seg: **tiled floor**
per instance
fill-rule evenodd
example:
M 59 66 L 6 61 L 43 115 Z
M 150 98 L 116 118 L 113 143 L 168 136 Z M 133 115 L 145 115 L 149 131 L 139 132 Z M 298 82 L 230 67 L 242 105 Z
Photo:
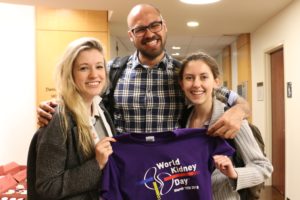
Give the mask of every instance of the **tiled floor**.
M 260 199 L 263 200 L 284 200 L 284 196 L 281 194 L 275 189 L 271 186 L 266 186 L 262 192 L 261 197 Z

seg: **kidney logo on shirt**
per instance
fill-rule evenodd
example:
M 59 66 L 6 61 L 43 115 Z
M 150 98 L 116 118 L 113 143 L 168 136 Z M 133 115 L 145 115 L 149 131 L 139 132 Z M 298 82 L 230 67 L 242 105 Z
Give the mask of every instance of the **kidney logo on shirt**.
M 181 165 L 180 159 L 177 158 L 167 162 L 162 162 L 156 163 L 156 165 L 147 169 L 144 175 L 143 180 L 138 182 L 138 184 L 143 185 L 150 190 L 154 191 L 158 200 L 164 195 L 171 191 L 175 192 L 179 192 L 185 190 L 199 189 L 199 185 L 193 185 L 196 183 L 190 180 L 193 178 L 191 177 L 199 175 L 199 171 L 197 171 L 197 164 Z

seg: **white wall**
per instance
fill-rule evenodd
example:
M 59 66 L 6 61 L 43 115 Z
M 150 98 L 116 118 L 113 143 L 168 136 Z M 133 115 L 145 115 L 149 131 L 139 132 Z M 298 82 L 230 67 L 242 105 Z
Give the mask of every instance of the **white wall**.
M 284 10 L 251 34 L 251 55 L 252 69 L 253 105 L 253 115 L 254 123 L 258 125 L 264 134 L 267 130 L 268 124 L 270 120 L 268 118 L 266 101 L 257 101 L 256 82 L 262 82 L 267 83 L 267 61 L 265 55 L 266 52 L 282 44 L 284 48 L 284 64 L 285 68 L 284 72 L 285 86 L 285 105 L 286 147 L 286 196 L 293 200 L 300 199 L 299 184 L 300 176 L 300 172 L 299 168 L 300 164 L 300 158 L 299 154 L 300 150 L 300 133 L 299 128 L 300 98 L 300 32 L 300 1 L 293 1 L 293 3 L 286 8 Z M 286 82 L 292 82 L 293 88 L 293 98 L 286 98 Z M 270 142 L 271 133 L 269 135 L 265 135 L 265 139 Z M 267 87 L 265 87 L 265 94 L 267 94 Z
M 116 57 L 120 57 L 130 55 L 134 52 L 129 51 L 122 43 L 117 37 L 110 35 L 110 55 L 111 59 L 112 59 Z M 116 49 L 116 44 L 118 47 L 118 52 Z M 129 41 L 129 38 L 128 39 Z
M 1 71 L 0 86 L 1 97 L 0 100 L 1 109 L 0 114 L 0 165 L 5 164 L 9 162 L 14 161 L 20 164 L 26 164 L 27 154 L 29 143 L 33 134 L 36 131 L 35 98 L 35 28 L 34 7 L 0 3 L 0 25 L 1 29 L 0 34 L 0 67 Z

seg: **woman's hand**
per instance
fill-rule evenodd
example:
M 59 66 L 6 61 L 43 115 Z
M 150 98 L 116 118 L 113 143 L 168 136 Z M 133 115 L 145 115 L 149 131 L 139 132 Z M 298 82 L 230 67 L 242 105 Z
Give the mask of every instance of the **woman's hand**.
M 95 149 L 96 159 L 98 162 L 100 169 L 102 170 L 106 164 L 108 160 L 108 158 L 113 152 L 111 144 L 111 142 L 116 142 L 116 140 L 114 138 L 110 137 L 105 137 L 96 144 Z
M 228 156 L 222 155 L 215 155 L 213 157 L 215 164 L 216 168 L 220 170 L 223 174 L 232 179 L 237 179 L 238 175 L 235 170 L 231 160 Z

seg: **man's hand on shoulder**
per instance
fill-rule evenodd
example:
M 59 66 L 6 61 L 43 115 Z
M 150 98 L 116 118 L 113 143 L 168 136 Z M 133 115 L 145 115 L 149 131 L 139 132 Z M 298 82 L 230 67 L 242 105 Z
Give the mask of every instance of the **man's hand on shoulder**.
M 208 134 L 212 136 L 219 136 L 223 138 L 229 139 L 233 139 L 235 137 L 241 126 L 243 118 L 241 118 L 238 114 L 234 114 L 236 108 L 232 108 L 228 110 L 227 110 L 208 130 Z
M 38 125 L 41 127 L 46 126 L 52 118 L 52 116 L 55 111 L 55 109 L 54 109 L 57 105 L 58 104 L 54 101 L 48 100 L 49 101 L 44 101 L 40 103 L 37 109 L 37 113 Z
M 239 130 L 240 130 L 243 119 L 247 118 L 250 114 L 251 113 L 250 108 L 250 107 L 247 101 L 240 97 L 238 97 L 238 98 L 235 105 L 229 109 L 218 119 L 216 123 L 215 123 L 209 128 L 208 133 L 210 135 L 215 136 L 219 136 L 226 139 L 233 139 L 236 135 Z

